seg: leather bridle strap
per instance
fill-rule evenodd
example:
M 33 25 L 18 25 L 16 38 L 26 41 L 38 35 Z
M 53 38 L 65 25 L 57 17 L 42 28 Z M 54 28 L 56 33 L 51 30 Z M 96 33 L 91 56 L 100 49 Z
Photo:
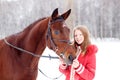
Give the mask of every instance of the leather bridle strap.
M 56 52 L 57 49 L 58 51 L 58 49 L 54 41 L 56 40 L 60 42 L 64 42 L 69 44 L 71 42 L 68 40 L 64 40 L 56 39 L 52 37 L 51 28 L 50 29 L 51 25 L 52 24 L 59 21 L 64 21 L 64 19 L 63 18 L 59 18 L 59 19 L 51 21 L 49 19 L 47 32 L 46 36 L 46 40 L 48 40 L 48 38 L 49 38 L 51 45 L 52 46 L 54 51 Z

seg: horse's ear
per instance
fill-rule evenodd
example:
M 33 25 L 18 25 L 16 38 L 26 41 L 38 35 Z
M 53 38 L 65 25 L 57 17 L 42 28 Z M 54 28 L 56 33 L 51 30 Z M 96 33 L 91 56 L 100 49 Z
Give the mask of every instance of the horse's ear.
M 67 19 L 71 12 L 71 9 L 68 10 L 68 11 L 61 15 L 65 21 Z
M 51 19 L 55 19 L 58 15 L 58 8 L 56 8 L 53 12 L 51 17 L 53 18 Z

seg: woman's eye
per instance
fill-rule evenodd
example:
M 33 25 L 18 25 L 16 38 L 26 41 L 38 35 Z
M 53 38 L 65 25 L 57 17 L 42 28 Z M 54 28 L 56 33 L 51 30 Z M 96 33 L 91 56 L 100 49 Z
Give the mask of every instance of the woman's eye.
M 79 34 L 79 36 L 82 36 L 84 34 Z
M 54 33 L 57 35 L 60 33 L 57 29 Z

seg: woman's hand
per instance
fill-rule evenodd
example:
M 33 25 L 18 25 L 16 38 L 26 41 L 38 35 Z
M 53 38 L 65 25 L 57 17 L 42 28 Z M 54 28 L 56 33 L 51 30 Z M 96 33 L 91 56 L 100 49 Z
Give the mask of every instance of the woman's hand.
M 73 65 L 72 63 L 73 68 L 78 68 L 80 64 L 78 60 L 76 59 L 74 60 L 73 61 Z
M 67 68 L 67 65 L 62 58 L 59 57 L 60 63 L 60 68 L 65 69 Z

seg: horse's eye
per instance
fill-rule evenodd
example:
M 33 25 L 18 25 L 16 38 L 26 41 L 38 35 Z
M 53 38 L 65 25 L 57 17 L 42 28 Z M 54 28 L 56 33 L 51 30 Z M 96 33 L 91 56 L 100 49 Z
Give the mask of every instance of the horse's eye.
M 54 32 L 57 36 L 60 32 L 59 30 L 55 30 Z

